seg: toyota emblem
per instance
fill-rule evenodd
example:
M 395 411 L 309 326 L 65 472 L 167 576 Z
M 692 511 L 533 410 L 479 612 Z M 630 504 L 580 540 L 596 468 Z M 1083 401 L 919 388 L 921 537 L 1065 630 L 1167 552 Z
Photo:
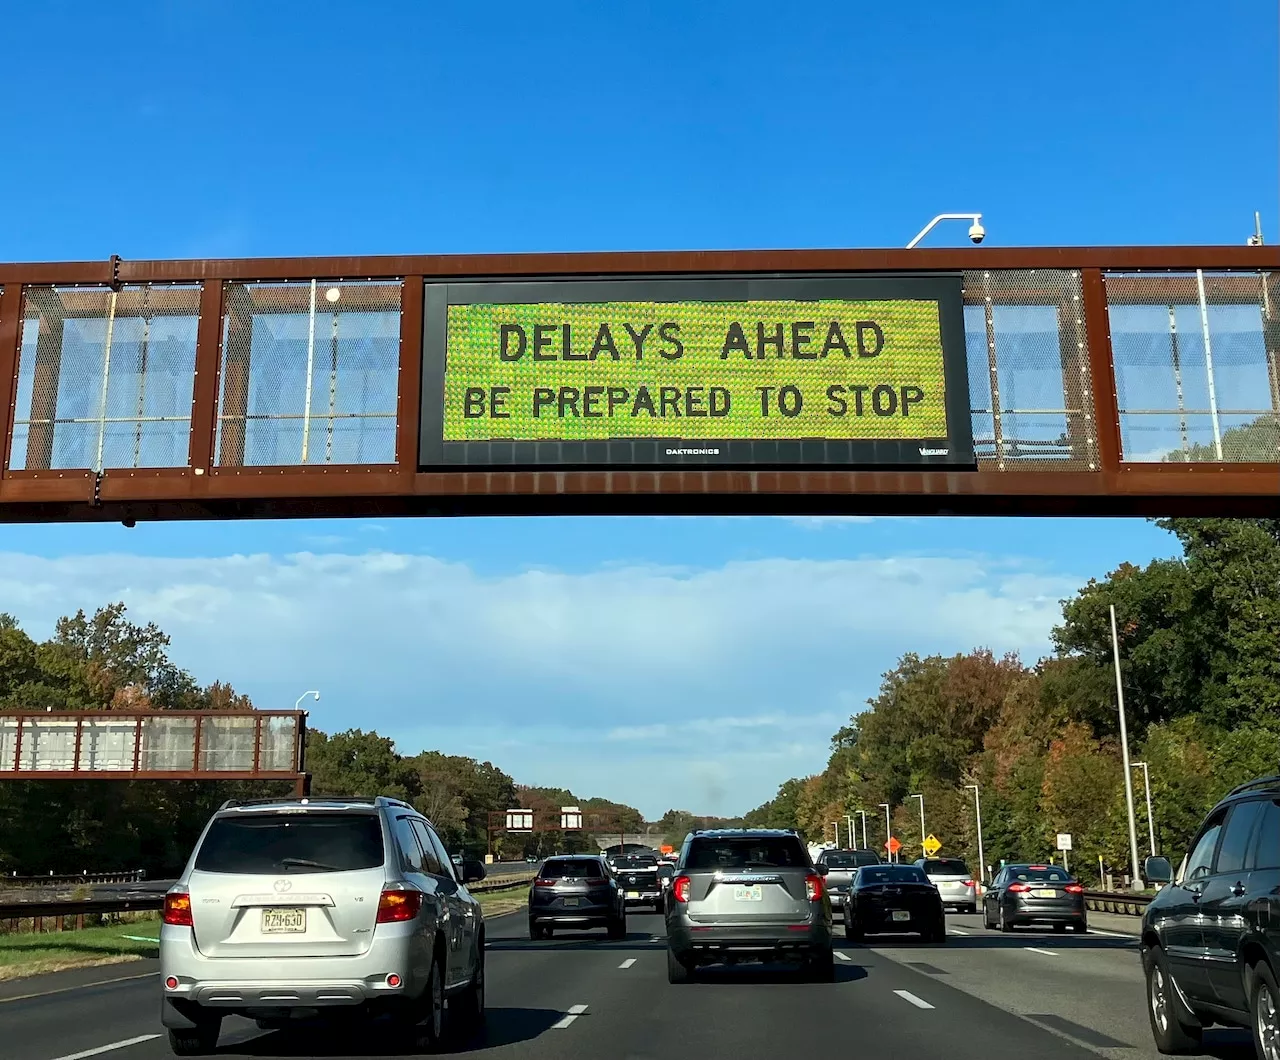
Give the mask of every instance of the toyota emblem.
M 292 886 L 292 881 L 286 878 L 276 880 L 273 884 L 273 888 L 276 893 L 283 893 L 289 891 Z

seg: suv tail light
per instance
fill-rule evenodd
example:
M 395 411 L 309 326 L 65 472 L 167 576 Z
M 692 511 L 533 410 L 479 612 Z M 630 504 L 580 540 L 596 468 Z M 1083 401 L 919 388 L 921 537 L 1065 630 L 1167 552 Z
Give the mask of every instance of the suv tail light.
M 823 876 L 813 873 L 806 876 L 806 886 L 807 896 L 810 901 L 820 900 L 823 896 L 825 891 L 825 881 Z
M 420 891 L 404 888 L 384 888 L 379 899 L 376 922 L 380 924 L 406 922 L 416 919 L 422 905 L 422 895 Z
M 1084 887 L 1078 883 L 1069 883 L 1064 888 L 1068 893 L 1077 894 L 1083 893 Z
M 687 876 L 682 875 L 674 879 L 672 883 L 673 894 L 676 901 L 682 903 L 686 903 L 689 898 L 689 892 L 691 884 L 691 879 Z
M 1030 891 L 1031 889 L 1029 885 L 1025 883 L 1013 883 L 1008 886 L 1008 891 L 1015 893 L 1021 893 Z
M 535 878 L 534 883 L 534 887 L 553 887 L 557 884 L 558 880 L 554 878 Z
M 193 927 L 191 900 L 189 894 L 183 893 L 165 894 L 162 920 L 164 924 L 174 926 Z
M 968 888 L 975 886 L 975 881 L 971 879 L 963 881 L 963 885 Z

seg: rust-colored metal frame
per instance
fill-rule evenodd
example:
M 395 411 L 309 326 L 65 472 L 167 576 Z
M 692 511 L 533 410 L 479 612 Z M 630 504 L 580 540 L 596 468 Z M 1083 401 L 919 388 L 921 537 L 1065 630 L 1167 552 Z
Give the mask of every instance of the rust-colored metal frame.
M 23 285 L 202 282 L 188 468 L 0 472 L 0 521 L 123 521 L 187 519 L 482 514 L 788 514 L 1271 515 L 1280 507 L 1280 464 L 1196 463 L 1141 464 L 1122 461 L 1104 278 L 1107 272 L 1174 273 L 1199 270 L 1280 270 L 1280 247 L 1015 248 L 669 252 L 308 258 L 0 264 L 0 407 L 11 435 Z M 1004 470 L 658 470 L 419 471 L 417 449 L 425 281 L 495 279 L 934 271 L 1076 269 L 1080 271 L 1100 466 L 1096 471 Z M 225 281 L 311 280 L 403 280 L 395 466 L 325 466 L 218 469 L 213 453 Z
M 307 712 L 298 710 L 100 711 L 0 710 L 0 718 L 17 718 L 15 746 L 9 768 L 0 768 L 0 780 L 221 780 L 225 781 L 268 780 L 290 781 L 301 795 L 305 793 L 308 778 L 303 771 Z M 195 727 L 192 757 L 193 767 L 199 767 L 202 745 L 201 738 L 205 719 L 223 718 L 254 717 L 254 768 L 250 770 L 215 770 L 195 768 L 188 770 L 143 770 L 140 762 L 142 722 L 154 718 L 173 718 L 194 719 Z M 73 768 L 61 770 L 20 769 L 24 734 L 28 721 L 76 720 Z M 85 721 L 134 722 L 134 767 L 126 770 L 80 769 L 83 730 Z M 288 770 L 264 770 L 258 767 L 263 725 L 267 720 L 281 717 L 295 718 L 293 764 Z

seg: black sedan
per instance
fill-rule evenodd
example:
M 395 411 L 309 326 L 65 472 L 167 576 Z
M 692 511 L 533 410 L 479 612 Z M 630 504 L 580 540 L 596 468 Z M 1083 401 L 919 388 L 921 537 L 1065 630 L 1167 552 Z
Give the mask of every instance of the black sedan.
M 602 858 L 583 855 L 566 855 L 547 858 L 531 885 L 528 906 L 530 939 L 549 938 L 556 928 L 584 929 L 605 927 L 610 938 L 623 938 L 626 934 L 625 900 L 615 881 L 610 875 Z
M 946 942 L 945 916 L 942 900 L 937 888 L 920 868 L 910 865 L 874 865 L 860 868 L 854 877 L 843 911 L 846 937 L 857 942 L 869 934 L 894 933 L 917 933 L 926 941 Z
M 1064 932 L 1068 926 L 1079 933 L 1087 931 L 1087 917 L 1082 886 L 1060 865 L 1005 865 L 997 875 L 983 898 L 983 926 L 1009 932 L 1014 926 L 1041 923 L 1051 924 L 1055 931 Z

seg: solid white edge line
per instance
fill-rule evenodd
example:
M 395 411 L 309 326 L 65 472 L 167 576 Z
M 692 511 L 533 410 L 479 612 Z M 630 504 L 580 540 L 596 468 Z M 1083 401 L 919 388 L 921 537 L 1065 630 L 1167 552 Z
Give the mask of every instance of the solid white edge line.
M 923 1009 L 933 1009 L 934 1006 L 915 995 L 908 990 L 894 990 L 895 994 L 905 1000 L 917 1007 Z
M 568 1011 L 564 1017 L 553 1025 L 551 1029 L 568 1029 L 578 1017 L 587 1010 L 587 1006 L 582 1004 L 570 1006 Z M 73 1060 L 73 1058 L 59 1058 L 59 1060 Z
M 1097 929 L 1092 927 L 1087 930 L 1087 934 L 1093 934 L 1111 937 L 1128 939 L 1136 942 L 1139 941 L 1139 935 Z
M 847 954 L 841 951 L 834 951 L 836 957 L 841 960 L 846 961 L 850 961 L 851 959 Z
M 627 969 L 633 966 L 636 962 L 636 958 L 630 958 L 625 960 L 619 965 L 619 969 Z
M 98 980 L 75 986 L 57 988 L 52 990 L 8 997 L 0 998 L 0 1004 L 41 998 L 67 992 L 88 989 L 95 987 L 143 979 L 159 975 L 158 971 L 129 976 L 119 977 L 103 980 Z
M 55 1058 L 55 1060 L 81 1060 L 108 1052 L 147 1042 L 159 1038 L 160 1034 L 147 1034 L 87 1050 Z
M 964 936 L 968 936 L 970 932 L 950 926 L 947 930 L 949 934 L 952 934 Z
M 1030 946 L 1024 947 L 1024 949 L 1030 952 L 1032 952 L 1050 956 L 1058 956 L 1059 954 L 1053 951 Z

